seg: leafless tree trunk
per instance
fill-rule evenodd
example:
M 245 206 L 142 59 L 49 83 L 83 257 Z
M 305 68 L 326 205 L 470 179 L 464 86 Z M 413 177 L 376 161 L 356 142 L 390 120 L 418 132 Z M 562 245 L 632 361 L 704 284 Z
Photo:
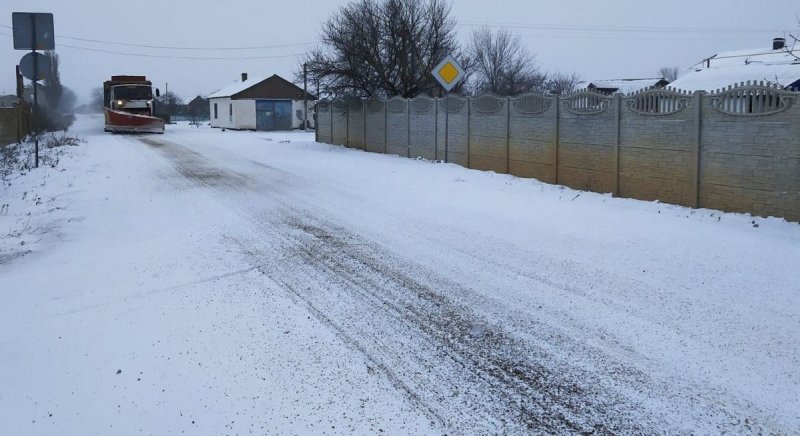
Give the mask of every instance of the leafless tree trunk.
M 433 93 L 439 88 L 431 74 L 434 67 L 448 54 L 457 53 L 458 47 L 455 38 L 455 23 L 450 17 L 450 5 L 443 0 L 359 0 L 340 8 L 323 26 L 321 37 L 322 45 L 310 53 L 301 63 L 307 65 L 309 78 L 319 84 L 320 91 L 328 96 L 352 95 L 366 97 L 375 95 L 412 97 L 421 93 Z
M 469 53 L 475 73 L 474 89 L 477 93 L 490 92 L 500 95 L 515 95 L 536 90 L 541 90 L 546 80 L 546 74 L 540 72 L 536 66 L 534 57 L 523 44 L 519 36 L 513 34 L 507 30 L 499 30 L 495 33 L 488 28 L 474 30 L 469 48 Z

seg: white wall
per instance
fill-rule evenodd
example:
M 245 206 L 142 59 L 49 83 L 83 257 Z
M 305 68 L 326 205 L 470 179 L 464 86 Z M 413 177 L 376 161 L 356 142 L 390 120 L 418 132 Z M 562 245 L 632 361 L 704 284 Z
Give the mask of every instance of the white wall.
M 229 98 L 215 98 L 209 100 L 210 108 L 210 122 L 212 127 L 248 130 L 255 130 L 256 126 L 256 109 L 255 100 L 232 100 Z M 216 103 L 218 110 L 218 118 L 213 117 L 215 114 L 214 109 Z M 231 118 L 231 107 L 233 112 Z
M 295 129 L 302 128 L 303 124 L 303 100 L 294 100 L 292 103 L 292 128 Z M 314 106 L 314 101 L 308 101 L 308 113 L 307 115 L 309 123 L 310 128 L 314 128 L 314 114 L 313 110 Z M 300 115 L 301 116 L 297 117 L 298 111 L 300 111 Z
M 212 127 L 246 130 L 255 130 L 257 125 L 256 116 L 256 100 L 232 100 L 229 98 L 215 98 L 209 100 L 210 110 L 210 122 Z M 303 100 L 296 100 L 292 102 L 292 129 L 302 128 L 302 120 Z M 313 111 L 314 105 L 314 101 L 308 101 L 308 118 L 310 128 L 314 129 L 314 115 Z M 214 106 L 216 103 L 218 110 L 218 117 L 214 118 Z M 233 111 L 233 119 L 230 118 L 230 112 L 231 104 Z M 298 118 L 298 111 L 300 111 L 300 115 Z
M 255 100 L 233 100 L 233 113 L 235 129 L 254 130 L 256 129 L 256 104 Z

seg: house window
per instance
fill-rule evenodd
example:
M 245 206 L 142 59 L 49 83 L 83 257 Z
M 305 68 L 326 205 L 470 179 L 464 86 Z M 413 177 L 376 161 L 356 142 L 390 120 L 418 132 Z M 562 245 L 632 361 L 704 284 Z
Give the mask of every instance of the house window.
M 229 122 L 233 123 L 233 111 L 232 104 L 233 103 L 229 104 Z
M 217 119 L 218 119 L 218 104 L 216 103 L 214 103 L 214 118 Z

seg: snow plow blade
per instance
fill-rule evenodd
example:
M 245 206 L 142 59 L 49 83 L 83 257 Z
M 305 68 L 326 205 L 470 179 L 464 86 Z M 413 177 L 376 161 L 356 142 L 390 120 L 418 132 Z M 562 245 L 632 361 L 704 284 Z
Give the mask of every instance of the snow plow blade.
M 127 112 L 117 111 L 105 107 L 105 131 L 109 132 L 130 133 L 154 133 L 163 134 L 165 129 L 165 123 L 163 119 L 144 115 L 135 114 Z

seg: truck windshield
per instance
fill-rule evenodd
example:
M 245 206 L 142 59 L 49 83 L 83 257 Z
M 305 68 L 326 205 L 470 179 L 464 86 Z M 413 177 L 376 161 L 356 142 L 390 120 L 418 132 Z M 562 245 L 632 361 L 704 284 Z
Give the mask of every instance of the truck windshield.
M 124 100 L 128 101 L 135 100 L 152 100 L 152 91 L 150 86 L 134 85 L 119 85 L 113 87 L 113 100 Z

